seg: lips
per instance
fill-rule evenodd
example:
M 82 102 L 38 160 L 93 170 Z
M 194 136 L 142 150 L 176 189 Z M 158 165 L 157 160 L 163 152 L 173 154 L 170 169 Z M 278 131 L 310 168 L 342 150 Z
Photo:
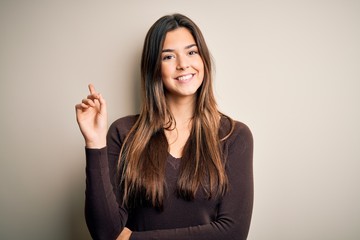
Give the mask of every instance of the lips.
M 186 82 L 190 80 L 195 74 L 185 74 L 187 75 L 182 75 L 178 77 L 174 78 L 177 80 L 181 82 Z

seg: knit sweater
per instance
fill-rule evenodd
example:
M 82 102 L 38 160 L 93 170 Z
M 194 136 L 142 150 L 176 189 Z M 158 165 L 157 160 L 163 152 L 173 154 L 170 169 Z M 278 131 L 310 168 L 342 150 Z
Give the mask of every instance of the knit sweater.
M 138 116 L 128 116 L 115 121 L 110 127 L 107 138 L 107 147 L 100 149 L 85 149 L 86 155 L 86 181 L 85 204 L 85 215 L 88 228 L 93 239 L 116 239 L 125 226 L 133 231 L 130 240 L 191 240 L 242 240 L 247 238 L 251 219 L 253 203 L 253 140 L 251 132 L 245 124 L 236 121 L 233 133 L 225 140 L 221 144 L 225 159 L 225 167 L 230 187 L 223 197 L 207 199 L 203 190 L 198 190 L 194 200 L 190 201 L 178 197 L 175 193 L 177 179 L 182 158 L 175 158 L 169 154 L 166 160 L 165 183 L 167 189 L 162 210 L 147 206 L 139 207 L 131 210 L 119 204 L 119 190 L 115 185 L 115 177 L 121 146 L 127 134 L 136 121 Z M 222 117 L 219 132 L 219 136 L 224 136 L 230 131 L 230 124 L 227 118 Z

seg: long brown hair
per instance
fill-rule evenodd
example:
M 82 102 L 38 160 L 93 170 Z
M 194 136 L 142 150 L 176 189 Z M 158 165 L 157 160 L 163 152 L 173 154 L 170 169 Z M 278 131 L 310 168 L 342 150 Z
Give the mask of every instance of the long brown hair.
M 197 191 L 201 186 L 209 198 L 222 196 L 226 192 L 228 183 L 220 144 L 221 140 L 219 135 L 220 119 L 223 115 L 218 111 L 212 88 L 212 69 L 211 56 L 203 36 L 197 25 L 189 17 L 179 14 L 165 16 L 156 21 L 149 30 L 145 38 L 141 61 L 142 107 L 139 117 L 125 139 L 120 153 L 118 173 L 119 177 L 119 183 L 122 189 L 122 202 L 131 208 L 140 204 L 149 204 L 155 207 L 162 207 L 166 189 L 165 184 L 165 165 L 169 147 L 164 130 L 176 123 L 166 101 L 164 88 L 161 76 L 161 52 L 167 32 L 183 27 L 189 30 L 195 40 L 204 64 L 204 80 L 197 92 L 194 115 L 192 121 L 192 127 L 189 138 L 183 149 L 180 171 L 177 183 L 177 193 L 179 197 L 188 200 L 194 199 Z M 225 138 L 232 133 L 233 121 L 229 118 L 232 124 L 232 128 Z M 163 122 L 168 118 L 170 122 Z

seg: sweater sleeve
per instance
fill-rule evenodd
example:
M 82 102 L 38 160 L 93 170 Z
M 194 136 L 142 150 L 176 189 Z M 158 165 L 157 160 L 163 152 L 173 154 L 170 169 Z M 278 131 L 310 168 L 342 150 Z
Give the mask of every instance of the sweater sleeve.
M 248 127 L 242 123 L 237 123 L 236 131 L 231 136 L 229 140 L 227 162 L 226 170 L 228 175 L 230 189 L 222 199 L 220 203 L 216 220 L 208 224 L 184 228 L 160 230 L 137 232 L 133 232 L 130 239 L 133 240 L 193 240 L 216 240 L 220 239 L 235 240 L 243 240 L 247 238 L 251 220 L 253 204 L 253 140 L 252 135 Z
M 86 180 L 85 203 L 85 218 L 90 233 L 93 239 L 116 239 L 126 224 L 127 218 L 127 211 L 119 206 L 112 186 L 109 172 L 107 148 L 101 149 L 86 149 Z
M 119 195 L 115 185 L 115 178 L 118 159 L 124 135 L 128 128 L 126 121 L 118 121 L 117 125 L 113 123 L 110 127 L 107 138 L 107 147 L 100 149 L 85 149 L 86 157 L 86 180 L 85 203 L 85 218 L 90 233 L 93 239 L 116 239 L 125 226 L 128 218 L 128 213 L 126 209 L 119 204 Z M 124 133 L 120 133 L 118 128 L 119 124 L 125 132 Z

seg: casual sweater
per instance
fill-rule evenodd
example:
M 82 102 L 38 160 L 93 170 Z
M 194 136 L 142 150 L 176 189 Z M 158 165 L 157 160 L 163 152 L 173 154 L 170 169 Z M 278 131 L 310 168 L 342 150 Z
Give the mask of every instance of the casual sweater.
M 115 177 L 121 146 L 127 134 L 136 121 L 137 116 L 128 116 L 117 120 L 110 127 L 107 138 L 107 147 L 100 149 L 86 149 L 86 181 L 85 204 L 85 214 L 87 225 L 93 239 L 116 239 L 125 226 L 132 230 L 131 240 L 233 240 L 242 240 L 247 238 L 251 219 L 253 203 L 253 142 L 252 135 L 248 127 L 244 124 L 236 121 L 233 133 L 221 143 L 229 185 L 228 190 L 223 197 L 209 199 L 205 197 L 204 191 L 198 190 L 194 200 L 190 201 L 178 197 L 175 193 L 181 158 L 175 158 L 169 154 L 166 160 L 165 181 L 167 192 L 165 197 L 162 211 L 152 207 L 146 206 L 130 210 L 119 204 L 119 190 L 115 185 Z M 222 117 L 220 125 L 219 135 L 224 136 L 230 131 L 230 124 L 227 118 Z

